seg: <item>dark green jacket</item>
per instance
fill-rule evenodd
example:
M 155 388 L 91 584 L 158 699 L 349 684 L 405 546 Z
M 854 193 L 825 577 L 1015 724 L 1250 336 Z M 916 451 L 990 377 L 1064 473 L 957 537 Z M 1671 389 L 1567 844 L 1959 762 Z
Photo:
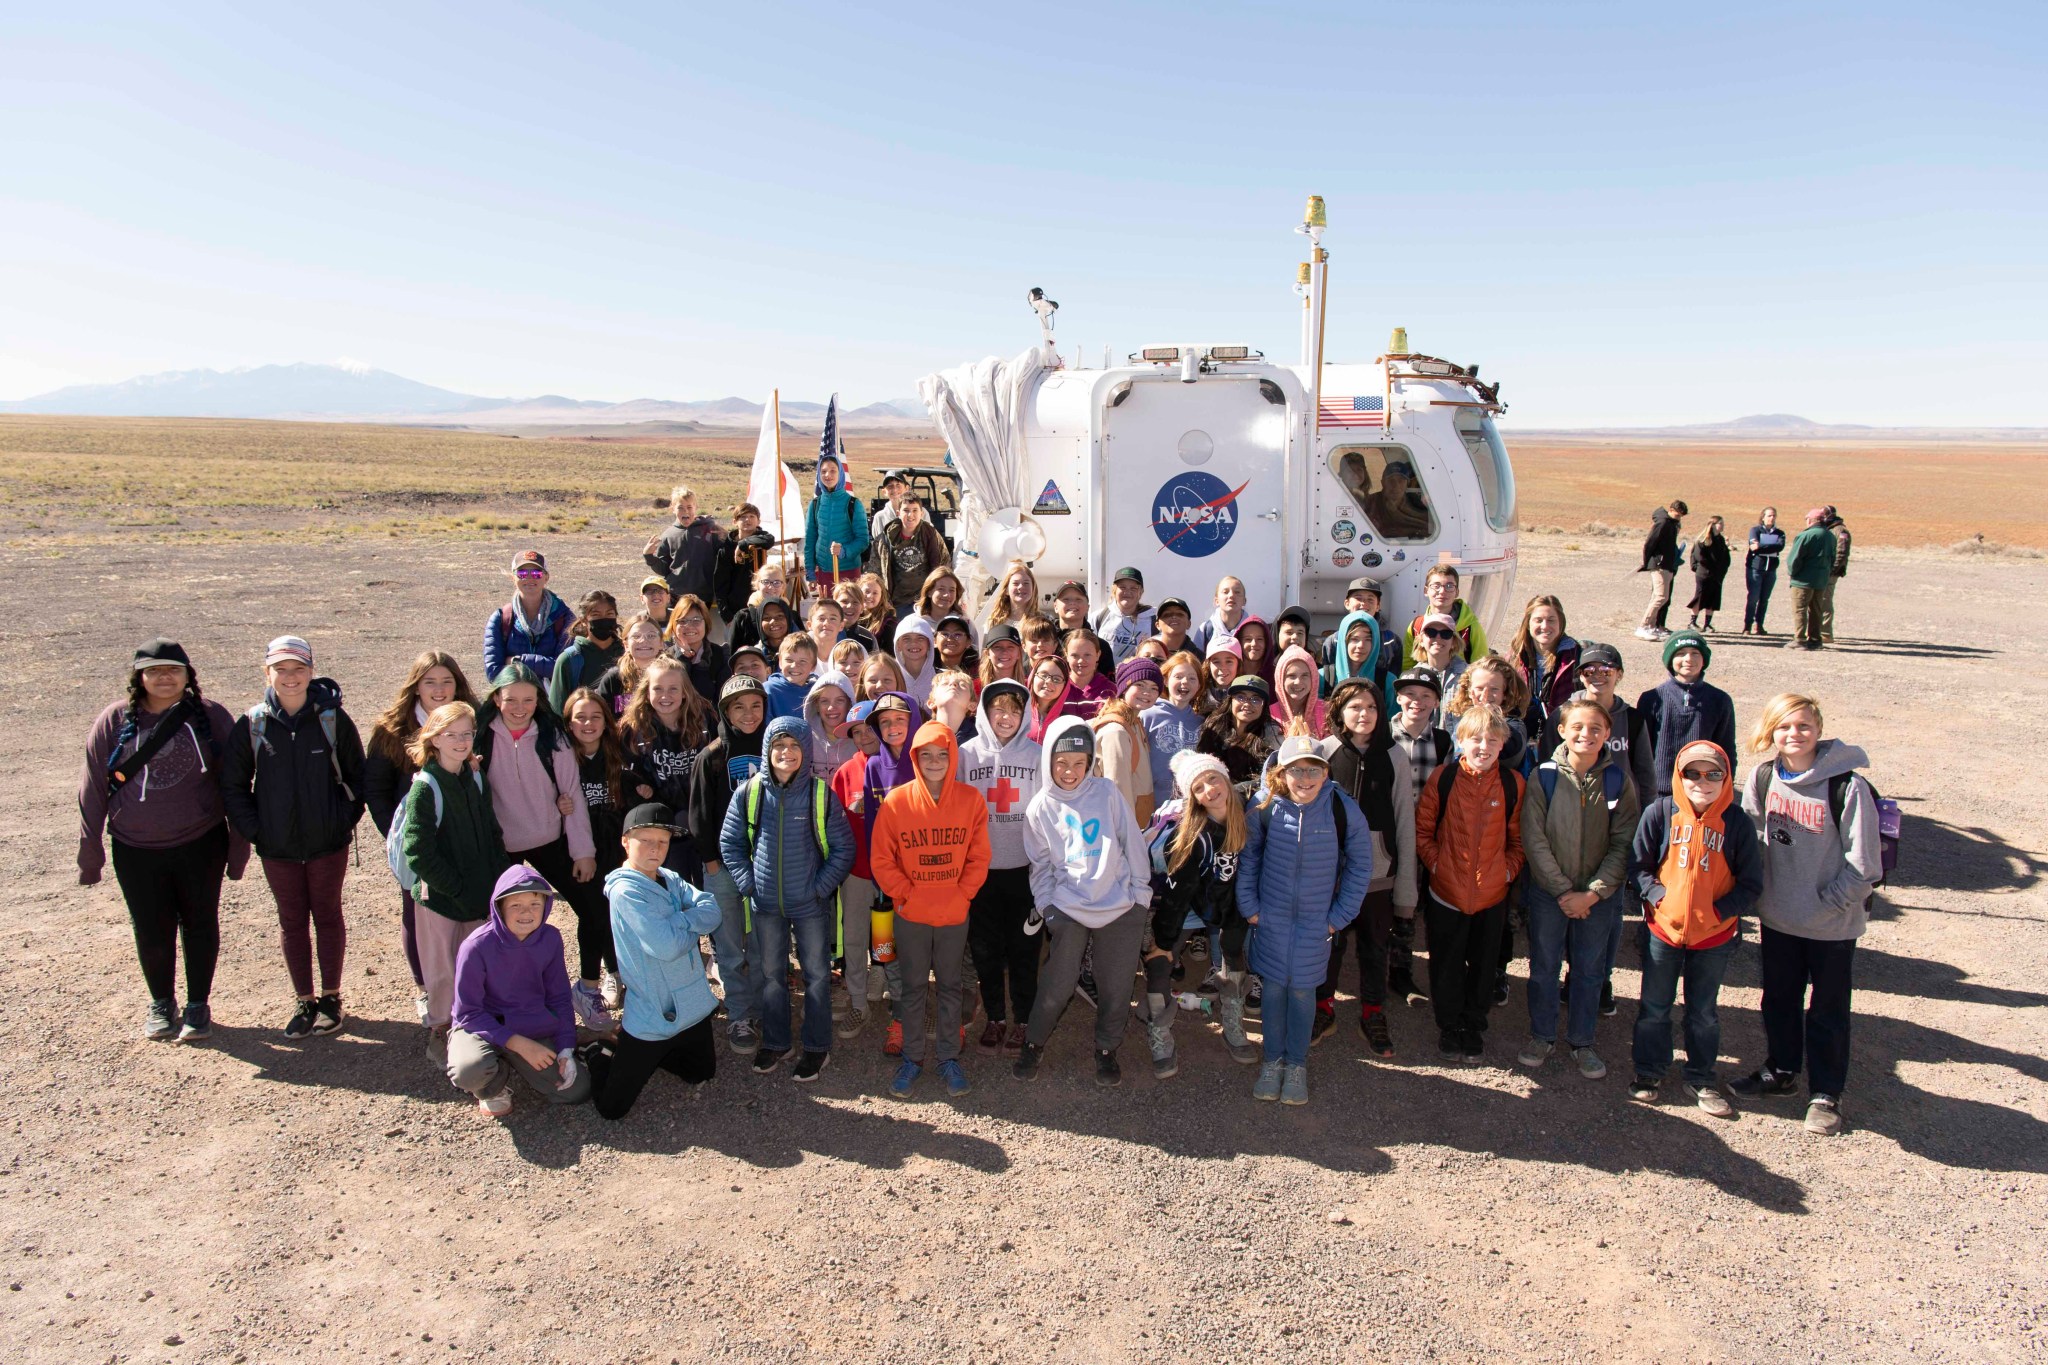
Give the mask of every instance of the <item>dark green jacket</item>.
M 410 788 L 404 804 L 403 854 L 420 881 L 416 893 L 421 904 L 447 919 L 470 922 L 488 918 L 495 881 L 509 863 L 487 790 L 468 772 L 450 774 L 437 763 L 430 763 L 424 773 L 442 794 L 442 810 L 437 823 L 432 793 L 418 780 Z
M 1828 587 L 1831 579 L 1836 547 L 1834 535 L 1824 526 L 1816 524 L 1808 527 L 1794 539 L 1789 554 L 1788 578 L 1794 586 L 1814 590 L 1821 590 Z

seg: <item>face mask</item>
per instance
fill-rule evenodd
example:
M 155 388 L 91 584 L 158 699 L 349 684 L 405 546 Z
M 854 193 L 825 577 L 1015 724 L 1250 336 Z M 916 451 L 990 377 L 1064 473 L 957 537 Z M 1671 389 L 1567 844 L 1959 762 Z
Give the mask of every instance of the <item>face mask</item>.
M 589 635 L 592 639 L 601 643 L 609 642 L 616 636 L 618 623 L 612 618 L 593 619 L 586 623 Z

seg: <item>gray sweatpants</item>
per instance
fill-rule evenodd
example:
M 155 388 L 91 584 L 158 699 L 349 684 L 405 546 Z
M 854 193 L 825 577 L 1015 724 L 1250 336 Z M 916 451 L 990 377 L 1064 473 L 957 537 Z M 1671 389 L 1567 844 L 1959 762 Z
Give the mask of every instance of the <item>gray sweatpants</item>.
M 959 1057 L 962 1025 L 963 964 L 967 932 L 967 922 L 946 926 L 934 926 L 909 920 L 899 911 L 895 919 L 895 944 L 902 982 L 900 1019 L 904 1027 L 903 1058 L 922 1064 L 926 1055 L 924 1026 L 927 977 L 937 976 L 937 1060 L 941 1062 Z
M 1050 953 L 1040 972 L 1038 991 L 1027 1030 L 1027 1042 L 1042 1048 L 1051 1036 L 1078 984 L 1085 950 L 1093 943 L 1093 970 L 1097 999 L 1094 1048 L 1098 1051 L 1116 1051 L 1129 1021 L 1133 980 L 1149 918 L 1148 911 L 1134 906 L 1100 929 L 1090 929 L 1062 915 L 1049 920 Z
M 566 1089 L 559 1089 L 559 1073 L 552 1068 L 538 1071 L 515 1053 L 497 1047 L 481 1037 L 453 1027 L 447 1037 L 447 1073 L 454 1086 L 480 1098 L 496 1096 L 506 1088 L 515 1070 L 535 1092 L 553 1104 L 576 1104 L 589 1098 L 591 1089 L 590 1072 L 579 1067 L 575 1082 Z

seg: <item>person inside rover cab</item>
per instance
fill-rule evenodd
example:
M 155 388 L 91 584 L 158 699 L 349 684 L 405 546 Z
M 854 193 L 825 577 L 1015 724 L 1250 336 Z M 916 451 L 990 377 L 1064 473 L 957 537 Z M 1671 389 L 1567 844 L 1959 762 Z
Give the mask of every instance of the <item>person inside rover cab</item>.
M 1385 465 L 1379 490 L 1363 500 L 1364 511 L 1382 536 L 1395 540 L 1426 539 L 1432 532 L 1432 517 L 1424 494 L 1415 476 L 1414 468 L 1407 460 L 1394 460 Z

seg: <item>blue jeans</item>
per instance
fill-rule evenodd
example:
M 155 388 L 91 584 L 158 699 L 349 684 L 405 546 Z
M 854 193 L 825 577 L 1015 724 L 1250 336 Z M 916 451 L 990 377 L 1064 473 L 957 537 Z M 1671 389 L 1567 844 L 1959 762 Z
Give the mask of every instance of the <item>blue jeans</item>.
M 1567 960 L 1570 966 L 1570 996 L 1565 1013 L 1565 1042 L 1572 1047 L 1592 1046 L 1597 1024 L 1600 992 L 1619 934 L 1624 898 L 1620 890 L 1595 904 L 1583 920 L 1566 917 L 1556 899 L 1531 881 L 1526 888 L 1530 968 L 1528 998 L 1531 1035 L 1538 1040 L 1557 1041 L 1559 1016 L 1559 971 Z
M 1649 937 L 1641 979 L 1639 1011 L 1634 1025 L 1633 1062 L 1636 1075 L 1656 1083 L 1668 1072 L 1673 1056 L 1672 1009 L 1682 977 L 1685 995 L 1684 1031 L 1687 1056 L 1684 1078 L 1695 1089 L 1707 1087 L 1714 1079 L 1720 1044 L 1718 993 L 1740 938 L 1701 951 L 1672 946 L 1652 932 Z
M 1264 988 L 1262 1023 L 1263 1057 L 1268 1062 L 1279 1061 L 1291 1066 L 1306 1065 L 1315 1008 L 1315 985 L 1282 988 L 1268 983 Z
M 743 902 L 730 875 L 722 869 L 707 874 L 705 887 L 721 908 L 721 922 L 710 936 L 723 987 L 729 1026 L 745 1022 L 758 1023 L 761 1012 L 760 955 L 751 951 Z
M 750 948 L 760 974 L 759 991 L 763 1047 L 780 1052 L 790 1049 L 792 1005 L 787 986 L 787 968 L 792 936 L 804 981 L 804 1011 L 801 1040 L 804 1051 L 829 1052 L 833 1036 L 830 986 L 834 920 L 830 912 L 815 913 L 801 918 L 791 918 L 755 908 Z

